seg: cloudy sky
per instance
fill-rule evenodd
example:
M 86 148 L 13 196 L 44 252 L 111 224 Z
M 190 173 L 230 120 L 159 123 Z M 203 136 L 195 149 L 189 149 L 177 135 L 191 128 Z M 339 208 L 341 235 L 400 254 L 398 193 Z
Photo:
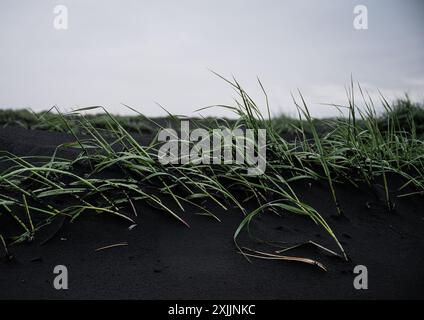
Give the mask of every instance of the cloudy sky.
M 156 101 L 172 113 L 192 115 L 194 110 L 207 105 L 230 103 L 235 95 L 226 83 L 210 73 L 209 68 L 227 77 L 234 75 L 262 105 L 263 99 L 256 81 L 258 75 L 268 91 L 273 113 L 295 113 L 290 93 L 301 89 L 315 116 L 335 115 L 335 110 L 319 103 L 346 103 L 345 87 L 349 84 L 351 75 L 374 96 L 379 88 L 388 99 L 402 96 L 406 91 L 413 99 L 424 100 L 424 1 L 418 0 L 360 0 L 356 1 L 314 0 L 307 1 L 249 0 L 138 1 L 134 0 L 62 0 L 58 1 L 0 0 L 0 108 L 30 108 L 41 111 L 57 104 L 64 110 L 78 106 L 103 105 L 115 113 L 130 113 L 121 103 L 131 105 L 150 117 L 164 115 L 164 111 L 157 106 Z M 354 7 L 360 4 L 368 8 L 368 30 L 357 30 L 353 27 Z M 68 30 L 54 29 L 54 7 L 62 4 L 68 9 Z M 201 113 L 205 115 L 223 115 L 222 111 L 214 109 Z

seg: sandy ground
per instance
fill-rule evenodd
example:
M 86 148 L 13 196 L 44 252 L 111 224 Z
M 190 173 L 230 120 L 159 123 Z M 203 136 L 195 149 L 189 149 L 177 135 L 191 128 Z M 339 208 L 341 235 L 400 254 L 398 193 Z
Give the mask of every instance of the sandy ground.
M 423 197 L 396 200 L 396 211 L 388 212 L 382 203 L 377 201 L 375 193 L 365 188 L 360 190 L 347 186 L 338 186 L 338 193 L 345 215 L 341 218 L 337 217 L 330 195 L 325 185 L 317 183 L 311 186 L 299 184 L 296 189 L 301 198 L 316 208 L 326 219 L 340 239 L 350 258 L 348 262 L 328 255 L 312 246 L 305 246 L 288 253 L 292 255 L 317 259 L 327 267 L 328 272 L 324 272 L 313 266 L 294 262 L 255 260 L 249 262 L 237 252 L 232 239 L 235 230 L 243 217 L 237 210 L 223 211 L 210 206 L 222 221 L 217 221 L 188 210 L 183 214 L 191 227 L 187 228 L 165 213 L 152 209 L 142 204 L 138 205 L 137 227 L 129 231 L 127 223 L 109 216 L 86 214 L 72 224 L 63 220 L 63 226 L 49 242 L 43 243 L 61 224 L 59 220 L 36 238 L 35 242 L 12 247 L 13 260 L 2 259 L 0 263 L 0 298 L 7 299 L 25 298 L 126 299 L 405 299 L 424 299 L 424 230 Z M 322 229 L 306 218 L 287 215 L 281 217 L 265 213 L 253 222 L 251 231 L 254 236 L 263 240 L 276 240 L 290 244 L 312 240 L 333 250 L 338 249 Z M 69 135 L 58 133 L 9 127 L 0 130 L 0 148 L 21 155 L 49 155 L 58 144 L 73 140 Z M 56 265 L 66 265 L 69 273 L 69 290 L 55 290 L 53 286 L 53 270 Z M 355 265 L 365 265 L 368 270 L 369 290 L 356 290 L 353 285 Z M 270 247 L 244 236 L 241 244 L 269 251 Z M 94 249 L 126 241 L 128 245 L 100 251 Z M 0 232 L 7 232 L 9 223 L 4 216 L 0 216 Z M 61 156 L 73 156 L 68 151 Z

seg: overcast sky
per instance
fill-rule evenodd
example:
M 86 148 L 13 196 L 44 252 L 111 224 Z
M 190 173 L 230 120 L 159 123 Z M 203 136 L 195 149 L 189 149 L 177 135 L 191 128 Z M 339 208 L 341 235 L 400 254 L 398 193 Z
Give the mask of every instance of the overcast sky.
M 346 103 L 345 87 L 349 84 L 350 74 L 374 95 L 379 88 L 390 100 L 407 92 L 415 99 L 424 100 L 424 1 L 417 0 L 351 1 L 320 0 L 302 1 L 225 0 L 161 1 L 109 1 L 67 0 L 60 1 L 0 0 L 0 108 L 31 108 L 42 111 L 56 104 L 64 109 L 80 106 L 103 105 L 113 112 L 122 114 L 130 112 L 120 103 L 131 105 L 150 117 L 166 114 L 154 102 L 161 103 L 170 113 L 192 115 L 195 109 L 212 104 L 230 103 L 235 95 L 226 83 L 210 73 L 208 68 L 230 78 L 233 74 L 262 105 L 263 100 L 255 78 L 260 77 L 269 94 L 273 114 L 286 113 L 293 114 L 295 110 L 289 94 L 300 88 L 315 116 L 335 115 L 335 110 L 318 103 Z M 358 3 L 368 7 L 368 30 L 356 30 L 353 26 L 353 9 Z M 53 27 L 55 5 L 65 5 L 68 10 L 68 30 L 58 30 Z M 201 113 L 207 115 L 223 115 L 220 109 Z

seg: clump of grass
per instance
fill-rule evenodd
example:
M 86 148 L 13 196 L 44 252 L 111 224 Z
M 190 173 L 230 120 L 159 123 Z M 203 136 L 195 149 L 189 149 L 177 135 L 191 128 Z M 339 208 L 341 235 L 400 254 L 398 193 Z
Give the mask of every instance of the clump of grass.
M 157 149 L 160 144 L 156 137 L 149 145 L 140 145 L 131 134 L 131 127 L 102 107 L 82 108 L 64 116 L 57 108 L 54 117 L 55 126 L 72 134 L 76 141 L 57 147 L 79 149 L 79 155 L 73 159 L 63 159 L 56 156 L 57 151 L 50 157 L 18 157 L 3 151 L 0 161 L 9 163 L 9 167 L 0 173 L 0 210 L 14 219 L 22 232 L 11 239 L 13 243 L 31 241 L 40 229 L 59 216 L 65 216 L 73 220 L 88 212 L 114 215 L 133 224 L 137 214 L 137 203 L 142 203 L 167 213 L 185 225 L 190 226 L 179 214 L 188 207 L 195 208 L 201 214 L 220 219 L 206 207 L 205 202 L 217 204 L 223 211 L 236 206 L 244 216 L 234 235 L 234 242 L 238 250 L 246 256 L 290 261 L 290 257 L 254 251 L 239 246 L 238 237 L 256 216 L 265 213 L 304 215 L 323 228 L 334 241 L 345 259 L 347 255 L 330 226 L 319 212 L 300 198 L 293 189 L 293 182 L 325 180 L 334 203 L 335 210 L 339 215 L 344 214 L 336 193 L 336 185 L 347 182 L 358 187 L 363 183 L 373 186 L 382 184 L 388 209 L 392 211 L 394 203 L 390 190 L 390 175 L 398 175 L 406 181 L 400 190 L 414 189 L 397 196 L 408 196 L 424 192 L 423 166 L 424 144 L 417 134 L 416 109 L 406 107 L 408 128 L 399 119 L 397 111 L 381 96 L 381 102 L 386 111 L 383 117 L 377 115 L 373 101 L 357 85 L 364 108 L 358 108 L 355 99 L 353 81 L 349 92 L 348 105 L 334 107 L 348 109 L 348 116 L 317 121 L 311 117 L 307 104 L 300 92 L 295 104 L 299 111 L 299 118 L 290 122 L 291 132 L 296 137 L 287 141 L 282 134 L 281 120 L 273 120 L 270 115 L 267 94 L 261 82 L 259 84 L 263 91 L 268 112 L 267 118 L 262 115 L 258 106 L 237 81 L 224 79 L 235 90 L 237 97 L 233 105 L 218 106 L 233 111 L 239 118 L 235 121 L 204 119 L 196 120 L 198 126 L 208 129 L 211 138 L 214 128 L 267 130 L 267 168 L 264 174 L 252 177 L 247 174 L 248 165 L 244 163 L 220 164 L 200 164 L 186 163 L 163 165 L 157 159 Z M 102 111 L 101 120 L 85 115 L 86 111 Z M 258 208 L 248 213 L 244 204 L 248 201 L 256 203 Z M 300 261 L 324 267 L 308 259 L 293 259 Z M 169 114 L 169 121 L 174 122 L 181 118 Z M 111 168 L 115 171 L 114 178 L 107 174 Z M 242 151 L 232 144 L 234 153 Z M 42 219 L 33 219 L 35 213 Z M 161 124 L 153 123 L 158 129 Z M 259 148 L 255 141 L 255 150 Z

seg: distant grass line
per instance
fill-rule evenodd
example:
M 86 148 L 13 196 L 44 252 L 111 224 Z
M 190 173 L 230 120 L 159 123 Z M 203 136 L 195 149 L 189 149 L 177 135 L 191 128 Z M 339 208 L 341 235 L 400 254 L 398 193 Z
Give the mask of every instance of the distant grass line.
M 34 112 L 27 109 L 0 109 L 0 127 L 16 126 L 28 129 L 68 132 L 69 128 L 65 126 L 62 117 L 70 118 L 68 124 L 74 125 L 78 122 L 72 121 L 80 116 L 76 114 L 60 114 L 50 112 L 53 108 L 48 111 Z M 415 132 L 417 136 L 422 138 L 424 135 L 424 103 L 412 102 L 407 95 L 405 98 L 396 100 L 391 107 L 389 112 L 386 110 L 377 117 L 377 125 L 382 132 L 388 130 L 387 123 L 388 117 L 395 119 L 400 129 L 407 132 L 411 133 L 411 128 L 410 124 L 412 119 L 415 124 Z M 114 115 L 115 120 L 126 130 L 131 133 L 148 134 L 154 134 L 159 128 L 158 124 L 168 127 L 175 127 L 177 130 L 179 125 L 174 122 L 178 117 L 170 115 L 170 116 L 158 118 L 148 118 L 141 114 L 135 115 L 122 116 Z M 303 129 L 308 135 L 312 133 L 304 120 L 282 114 L 271 119 L 274 130 L 280 134 L 296 134 L 299 128 L 303 125 Z M 107 129 L 108 117 L 105 113 L 85 115 L 86 120 L 89 120 L 97 129 Z M 233 123 L 236 121 L 225 119 L 215 119 L 212 117 L 194 119 L 199 126 L 211 128 L 215 126 L 217 120 L 219 124 L 227 123 Z M 312 119 L 317 131 L 321 134 L 327 132 L 332 129 L 327 123 L 333 119 Z M 357 119 L 357 123 L 360 127 L 364 127 L 366 122 L 361 119 Z M 74 130 L 81 130 L 77 125 Z
M 424 143 L 420 136 L 423 130 L 422 105 L 414 104 L 407 99 L 398 101 L 392 106 L 382 97 L 381 102 L 385 110 L 385 114 L 377 115 L 374 104 L 358 85 L 359 94 L 365 109 L 357 107 L 352 83 L 346 107 L 349 117 L 319 120 L 312 118 L 301 92 L 294 102 L 299 111 L 299 119 L 263 117 L 256 104 L 237 81 L 224 79 L 234 88 L 239 98 L 233 106 L 219 106 L 233 111 L 239 119 L 235 121 L 211 119 L 197 121 L 198 125 L 209 129 L 227 126 L 232 128 L 267 129 L 267 169 L 264 175 L 250 176 L 246 174 L 248 168 L 246 164 L 217 165 L 197 164 L 162 165 L 157 158 L 158 139 L 153 139 L 150 145 L 140 145 L 131 134 L 135 124 L 137 133 L 142 131 L 129 117 L 115 117 L 102 107 L 81 108 L 66 116 L 60 112 L 34 116 L 36 120 L 23 111 L 0 111 L 0 123 L 7 125 L 19 123 L 24 127 L 50 129 L 71 132 L 76 141 L 57 147 L 79 149 L 79 155 L 73 159 L 60 159 L 54 154 L 50 157 L 19 157 L 5 152 L 1 153 L 0 161 L 9 163 L 9 167 L 0 173 L 0 221 L 3 215 L 11 216 L 21 231 L 7 238 L 0 236 L 4 245 L 32 240 L 39 230 L 61 215 L 73 220 L 88 212 L 114 215 L 133 224 L 137 215 L 137 204 L 141 202 L 169 214 L 188 227 L 190 223 L 181 218 L 179 213 L 190 208 L 201 214 L 219 220 L 206 204 L 214 204 L 225 210 L 236 206 L 244 216 L 234 235 L 234 242 L 238 250 L 246 256 L 290 260 L 288 256 L 254 252 L 239 245 L 238 238 L 256 216 L 268 211 L 280 215 L 288 213 L 306 216 L 322 227 L 338 246 L 342 257 L 347 259 L 347 255 L 334 232 L 319 212 L 299 198 L 293 188 L 293 182 L 324 180 L 334 203 L 335 211 L 340 215 L 344 214 L 335 189 L 336 184 L 348 183 L 356 187 L 364 183 L 370 186 L 381 185 L 385 192 L 385 203 L 388 211 L 393 209 L 392 193 L 390 189 L 390 177 L 394 175 L 401 177 L 405 184 L 397 191 L 399 196 L 423 195 L 424 191 Z M 246 209 L 246 201 L 255 201 L 257 208 L 249 213 Z M 86 116 L 84 111 L 101 111 L 103 116 Z M 284 139 L 284 133 L 292 133 L 292 139 Z M 111 169 L 116 173 L 112 178 L 106 173 Z M 179 118 L 170 116 L 170 122 Z M 266 92 L 259 81 L 266 98 Z
M 54 107 L 49 110 L 38 112 L 26 109 L 0 109 L 0 128 L 12 126 L 35 130 L 40 130 L 64 132 L 69 132 L 71 128 L 74 132 L 85 133 L 79 125 L 78 119 L 80 115 L 74 112 L 64 113 L 55 112 L 58 108 Z M 144 134 L 153 134 L 161 127 L 167 127 L 179 129 L 176 116 L 170 115 L 165 117 L 153 118 L 148 118 L 141 114 L 125 116 L 114 115 L 114 119 L 126 130 L 131 133 Z M 84 121 L 88 121 L 95 127 L 100 130 L 107 130 L 108 128 L 109 116 L 104 113 L 98 113 L 94 114 L 84 114 Z M 210 117 L 205 117 L 201 118 L 190 118 L 196 121 L 201 126 L 210 127 L 216 123 L 217 119 Z M 235 121 L 225 119 L 218 119 L 218 122 L 233 122 Z M 65 124 L 63 117 L 67 120 Z M 107 131 L 103 132 L 107 135 Z
M 69 128 L 65 126 L 60 115 L 49 111 L 36 112 L 26 109 L 20 109 L 16 110 L 12 109 L 2 109 L 0 112 L 0 127 L 17 126 L 28 129 L 41 130 L 47 130 L 64 132 L 68 132 Z M 114 115 L 115 119 L 130 132 L 139 133 L 152 133 L 154 129 L 149 121 L 144 116 L 120 116 Z M 106 129 L 108 120 L 106 115 L 102 114 L 96 114 L 92 115 L 85 115 L 86 119 L 92 123 L 96 127 L 100 129 Z M 67 114 L 66 117 L 69 120 L 68 124 L 73 126 L 76 122 L 72 121 L 79 116 L 74 114 L 73 115 Z M 80 128 L 76 127 L 74 129 L 78 130 Z

